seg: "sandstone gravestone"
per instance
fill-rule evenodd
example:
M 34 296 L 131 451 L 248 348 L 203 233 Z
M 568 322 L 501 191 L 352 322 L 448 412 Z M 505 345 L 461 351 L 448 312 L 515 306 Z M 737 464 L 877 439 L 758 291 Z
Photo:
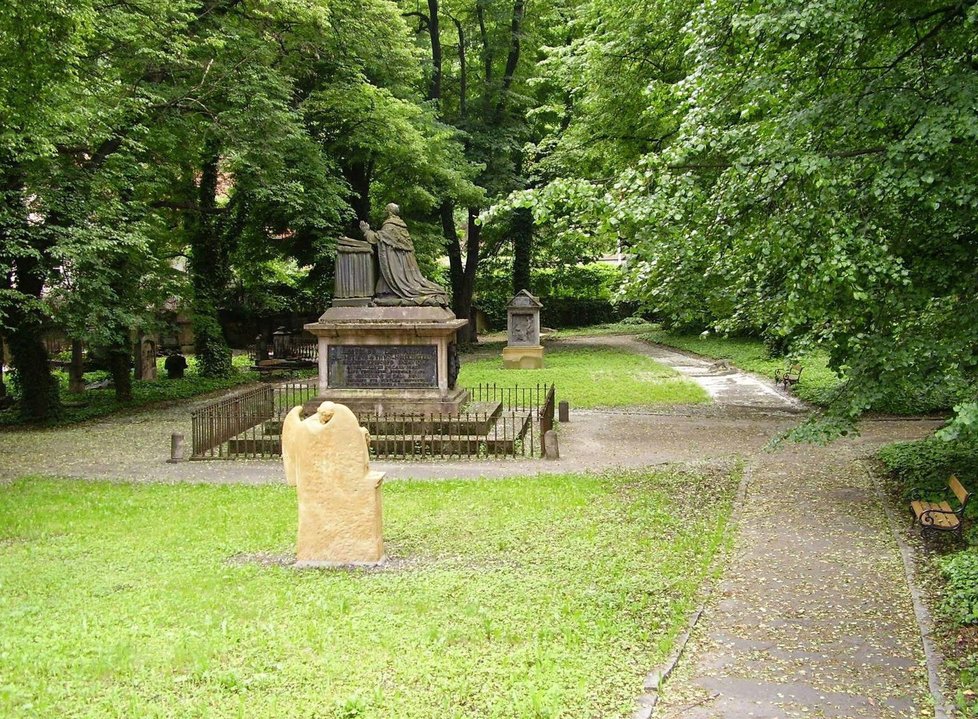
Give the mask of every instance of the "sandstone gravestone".
M 296 567 L 323 567 L 353 565 L 375 565 L 383 562 L 381 483 L 385 473 L 369 470 L 368 445 L 369 435 L 358 423 L 355 415 L 345 406 L 323 401 L 316 413 L 302 420 L 302 407 L 294 407 L 284 421 L 282 431 L 282 451 L 287 482 L 297 488 L 299 517 Z
M 156 351 L 156 342 L 151 336 L 141 335 L 136 347 L 136 375 L 137 379 L 147 381 L 153 381 L 157 379 Z
M 540 343 L 540 312 L 543 306 L 538 299 L 526 290 L 521 290 L 510 302 L 507 307 L 508 342 L 502 353 L 504 369 L 542 369 L 544 349 Z

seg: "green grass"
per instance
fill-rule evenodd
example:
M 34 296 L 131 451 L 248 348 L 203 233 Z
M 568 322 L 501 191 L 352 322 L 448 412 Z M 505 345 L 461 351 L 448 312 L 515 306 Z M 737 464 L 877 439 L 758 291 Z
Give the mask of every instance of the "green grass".
M 543 370 L 503 370 L 501 356 L 478 359 L 463 358 L 459 381 L 462 386 L 471 386 L 481 383 L 493 383 L 505 386 L 529 386 L 555 383 L 559 400 L 568 400 L 572 407 L 582 408 L 701 403 L 710 401 L 707 393 L 696 383 L 681 377 L 677 372 L 651 359 L 622 349 L 599 347 L 546 346 Z
M 233 358 L 235 374 L 228 378 L 216 379 L 203 378 L 197 375 L 195 359 L 191 357 L 184 379 L 168 380 L 163 366 L 164 358 L 158 358 L 158 379 L 153 381 L 134 380 L 132 387 L 132 402 L 117 402 L 114 389 L 90 389 L 79 395 L 68 393 L 68 374 L 59 369 L 54 373 L 61 386 L 61 399 L 65 404 L 61 417 L 51 424 L 55 426 L 72 424 L 162 402 L 181 400 L 258 381 L 259 374 L 248 369 L 251 363 L 247 356 L 240 355 Z M 22 422 L 15 406 L 0 413 L 0 426 L 16 426 Z M 111 377 L 107 371 L 86 372 L 84 376 L 87 383 L 94 383 Z
M 642 339 L 717 359 L 728 360 L 741 369 L 774 379 L 775 371 L 786 368 L 787 359 L 770 356 L 761 340 L 752 338 L 724 337 L 716 335 L 678 334 L 660 330 L 655 330 L 642 335 Z M 843 382 L 828 366 L 828 354 L 817 351 L 795 359 L 804 366 L 800 382 L 794 388 L 795 394 L 804 400 L 817 405 L 826 405 Z
M 28 717 L 396 717 L 400 719 L 468 717 L 629 717 L 646 671 L 665 658 L 724 539 L 736 476 L 661 471 L 614 475 L 391 483 L 384 487 L 385 537 L 392 564 L 384 571 L 296 571 L 286 566 L 228 561 L 243 553 L 292 553 L 296 523 L 295 493 L 285 486 L 145 485 L 67 482 L 29 477 L 0 488 L 0 717 Z

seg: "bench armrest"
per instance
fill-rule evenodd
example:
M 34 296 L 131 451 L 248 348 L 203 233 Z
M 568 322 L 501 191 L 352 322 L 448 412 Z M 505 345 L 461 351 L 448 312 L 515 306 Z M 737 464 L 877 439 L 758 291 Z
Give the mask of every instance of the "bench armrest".
M 948 515 L 953 516 L 960 521 L 960 517 L 957 511 L 949 511 L 938 509 L 929 509 L 920 514 L 919 522 L 923 526 L 933 526 L 935 519 L 933 515 Z

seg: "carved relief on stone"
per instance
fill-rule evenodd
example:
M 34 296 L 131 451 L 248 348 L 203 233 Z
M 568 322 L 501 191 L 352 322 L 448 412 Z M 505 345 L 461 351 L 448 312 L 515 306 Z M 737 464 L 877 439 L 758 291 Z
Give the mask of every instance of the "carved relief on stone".
M 315 414 L 303 420 L 301 407 L 296 407 L 287 416 L 282 427 L 282 451 L 287 482 L 297 488 L 299 516 L 296 566 L 303 567 L 381 563 L 383 559 L 381 484 L 385 473 L 369 470 L 368 447 L 369 435 L 346 406 L 324 401 Z

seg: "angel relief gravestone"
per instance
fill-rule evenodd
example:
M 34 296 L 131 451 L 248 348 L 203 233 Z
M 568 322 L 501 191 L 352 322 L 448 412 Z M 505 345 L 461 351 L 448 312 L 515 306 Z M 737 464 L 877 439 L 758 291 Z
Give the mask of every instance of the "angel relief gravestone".
M 352 565 L 376 565 L 384 560 L 381 489 L 384 473 L 370 470 L 368 455 L 369 436 L 348 407 L 324 401 L 313 415 L 302 420 L 302 407 L 295 407 L 284 420 L 282 432 L 282 452 L 287 483 L 296 486 L 298 501 L 297 567 L 322 567 Z
M 317 397 L 306 405 L 305 412 L 310 415 L 320 403 L 327 400 L 342 403 L 357 413 L 396 414 L 454 414 L 467 399 L 467 392 L 456 386 L 458 367 L 456 332 L 468 322 L 456 318 L 448 307 L 448 296 L 444 289 L 424 277 L 418 265 L 410 235 L 396 204 L 387 205 L 387 218 L 378 231 L 365 222 L 359 224 L 364 239 L 340 238 L 337 249 L 333 305 L 315 322 L 304 327 L 318 337 L 319 377 Z

